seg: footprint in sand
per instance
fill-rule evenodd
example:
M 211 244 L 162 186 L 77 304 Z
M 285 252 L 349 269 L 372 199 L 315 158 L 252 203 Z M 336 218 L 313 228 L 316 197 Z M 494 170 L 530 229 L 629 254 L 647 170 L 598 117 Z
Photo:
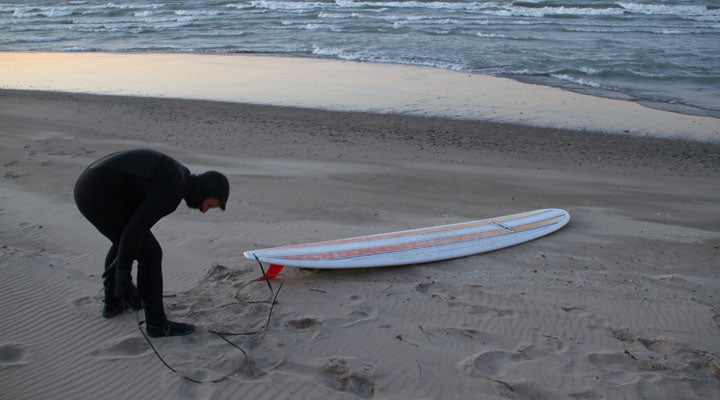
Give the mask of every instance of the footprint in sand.
M 346 327 L 354 325 L 363 322 L 373 320 L 377 317 L 377 311 L 374 307 L 367 305 L 363 305 L 357 309 L 347 313 L 343 319 L 344 321 L 337 327 Z
M 624 353 L 618 352 L 602 352 L 590 353 L 586 355 L 586 359 L 589 364 L 596 368 L 595 374 L 604 382 L 623 386 L 627 385 L 634 386 L 645 380 L 655 380 L 660 381 L 662 374 L 667 368 L 664 364 L 641 359 L 625 349 Z
M 576 318 L 582 319 L 587 321 L 590 329 L 602 329 L 606 330 L 609 326 L 609 322 L 602 318 L 596 316 L 592 313 L 586 310 L 584 307 L 575 305 L 564 305 L 559 308 L 564 312 Z
M 543 334 L 541 330 L 537 328 L 531 330 L 531 334 L 532 338 L 531 342 L 541 350 L 548 355 L 560 354 L 568 350 L 568 345 L 563 342 L 558 338 L 550 335 Z
M 110 359 L 133 358 L 143 356 L 149 352 L 150 348 L 143 338 L 134 334 L 131 336 L 127 336 L 113 339 L 104 343 L 103 349 L 92 351 L 90 355 L 99 359 Z
M 358 295 L 354 295 L 349 298 L 345 315 L 341 317 L 332 318 L 327 321 L 332 327 L 348 327 L 360 323 L 377 319 L 377 309 L 376 307 L 366 303 L 365 297 Z
M 28 355 L 28 351 L 26 345 L 18 343 L 5 343 L 0 345 L 0 366 L 8 366 L 21 365 L 26 364 L 30 362 Z
M 93 318 L 100 315 L 103 305 L 102 300 L 99 295 L 95 296 L 84 296 L 75 298 L 70 300 L 70 304 L 76 309 L 83 315 L 90 318 Z
M 651 339 L 642 337 L 632 333 L 626 329 L 611 331 L 612 337 L 623 343 L 624 351 L 589 353 L 586 360 L 597 369 L 598 373 L 603 379 L 612 383 L 631 383 L 636 384 L 639 376 L 656 378 L 660 381 L 656 387 L 660 390 L 665 390 L 671 388 L 673 384 L 684 384 L 683 382 L 694 382 L 693 391 L 698 394 L 698 398 L 720 398 L 720 389 L 715 385 L 708 385 L 707 382 L 713 382 L 720 377 L 720 365 L 711 353 L 689 347 L 683 344 L 660 338 Z M 672 382 L 667 377 L 673 377 L 682 382 Z M 700 395 L 703 393 L 713 393 L 710 395 Z
M 318 318 L 310 317 L 298 317 L 285 321 L 284 325 L 293 329 L 287 332 L 286 343 L 291 343 L 289 342 L 309 344 L 317 338 L 320 332 L 320 321 Z
M 468 375 L 476 377 L 483 377 L 491 380 L 500 382 L 510 373 L 511 369 L 521 364 L 539 360 L 566 352 L 568 350 L 568 346 L 556 337 L 543 334 L 539 329 L 535 329 L 531 332 L 532 336 L 531 344 L 519 347 L 515 350 L 507 350 L 501 349 L 485 351 L 471 356 L 460 361 L 457 365 L 458 369 Z M 487 338 L 491 340 L 492 336 Z
M 522 347 L 515 351 L 497 350 L 486 351 L 467 358 L 458 363 L 458 368 L 465 373 L 471 376 L 481 377 L 498 378 L 504 377 L 512 367 L 521 363 L 536 360 L 546 356 L 548 353 L 534 345 Z
M 313 329 L 318 327 L 319 323 L 318 318 L 306 317 L 303 317 L 294 319 L 286 321 L 286 325 L 293 328 L 305 330 L 306 329 Z
M 322 368 L 324 381 L 328 387 L 338 391 L 347 392 L 366 399 L 375 397 L 376 387 L 374 380 L 374 369 L 372 365 L 363 362 L 357 359 L 349 358 L 333 357 L 328 359 L 323 360 Z

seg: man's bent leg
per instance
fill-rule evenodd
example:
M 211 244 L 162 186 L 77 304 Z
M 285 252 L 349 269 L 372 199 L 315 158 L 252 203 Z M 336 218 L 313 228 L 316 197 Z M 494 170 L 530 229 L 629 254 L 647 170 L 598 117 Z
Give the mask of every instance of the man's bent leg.
M 138 255 L 138 289 L 144 305 L 147 324 L 159 325 L 164 323 L 167 319 L 164 310 L 162 296 L 163 292 L 162 261 L 162 250 L 158 242 L 152 234 L 148 233 L 142 243 Z
M 162 262 L 162 249 L 153 235 L 148 232 L 141 246 L 138 259 L 138 288 L 144 304 L 146 319 L 146 330 L 149 336 L 153 337 L 186 335 L 192 333 L 196 329 L 193 325 L 169 321 L 165 315 L 162 296 L 163 291 Z
M 108 319 L 122 312 L 126 307 L 116 301 L 114 297 L 115 277 L 114 270 L 111 270 L 111 266 L 117 254 L 117 246 L 125 227 L 132 216 L 133 212 L 122 198 L 117 196 L 108 185 L 112 182 L 112 176 L 108 176 L 109 172 L 102 169 L 91 169 L 85 171 L 78 180 L 74 189 L 74 197 L 79 210 L 99 231 L 113 243 L 105 259 L 105 270 L 103 276 L 103 281 L 105 297 L 105 303 L 102 314 Z
M 107 254 L 105 262 L 105 269 L 102 276 L 104 289 L 104 300 L 105 304 L 103 308 L 102 315 L 106 318 L 111 318 L 119 314 L 125 310 L 128 306 L 115 299 L 114 295 L 115 285 L 115 272 L 113 267 L 113 263 L 117 254 L 117 243 L 113 243 Z

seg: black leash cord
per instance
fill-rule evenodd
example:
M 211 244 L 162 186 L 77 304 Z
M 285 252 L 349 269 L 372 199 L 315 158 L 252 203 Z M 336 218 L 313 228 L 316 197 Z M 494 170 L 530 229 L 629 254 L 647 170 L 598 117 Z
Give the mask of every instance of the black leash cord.
M 177 374 L 188 381 L 201 384 L 202 383 L 216 383 L 225 380 L 229 375 L 225 375 L 219 378 L 212 380 L 200 380 L 190 377 L 186 375 L 182 372 L 173 368 L 173 367 L 166 362 L 144 332 L 141 327 L 145 322 L 139 320 L 138 314 L 136 311 L 136 317 L 138 321 L 138 326 L 139 330 L 158 358 L 168 369 Z M 244 350 L 241 349 L 246 358 L 248 357 Z
M 265 280 L 272 295 L 271 304 L 269 311 L 267 320 L 265 325 L 259 329 L 255 331 L 247 332 L 225 332 L 212 330 L 209 332 L 219 335 L 223 339 L 229 343 L 235 345 L 222 335 L 229 336 L 252 335 L 257 334 L 268 327 L 270 323 L 273 310 L 276 303 L 276 300 L 284 284 L 284 278 L 281 282 L 277 290 L 278 291 L 274 291 L 270 282 L 270 280 L 257 256 L 254 257 L 258 263 L 263 275 L 263 280 Z M 280 274 L 279 277 L 284 277 L 284 274 Z M 255 302 L 246 302 L 249 303 L 257 303 Z
M 272 295 L 271 304 L 266 323 L 259 330 L 248 332 L 225 332 L 210 330 L 208 331 L 217 335 L 226 342 L 242 352 L 246 359 L 250 358 L 248 354 L 243 348 L 229 340 L 226 336 L 254 335 L 259 333 L 268 328 L 270 323 L 273 310 L 278 296 L 284 284 L 284 279 L 282 280 L 278 289 L 274 291 L 266 273 L 260 261 L 256 258 L 263 274 L 263 280 L 266 280 L 270 291 Z M 147 321 L 140 321 L 138 311 L 136 313 L 136 318 L 138 322 L 138 329 L 157 357 L 168 369 L 185 379 L 191 382 L 200 384 L 205 383 L 217 383 L 227 379 L 230 375 L 225 375 L 219 378 L 211 380 L 200 380 L 187 376 L 181 371 L 177 370 L 167 363 L 163 358 L 142 329 L 142 325 Z M 284 277 L 284 273 L 277 276 Z

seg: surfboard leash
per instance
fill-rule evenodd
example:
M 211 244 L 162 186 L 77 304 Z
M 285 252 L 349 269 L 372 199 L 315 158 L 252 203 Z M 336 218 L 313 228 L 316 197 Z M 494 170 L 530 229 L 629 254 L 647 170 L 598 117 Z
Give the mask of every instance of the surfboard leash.
M 169 370 L 178 375 L 184 379 L 194 383 L 217 383 L 222 381 L 229 377 L 229 375 L 225 375 L 219 378 L 211 380 L 202 380 L 196 379 L 186 375 L 181 371 L 174 368 L 160 355 L 158 350 L 157 350 L 143 330 L 142 326 L 147 321 L 140 321 L 138 314 L 139 310 L 136 313 L 136 318 L 138 322 L 138 328 L 140 332 L 157 357 Z M 246 358 L 248 357 L 244 350 L 241 349 Z
M 259 279 L 267 281 L 268 287 L 271 293 L 271 302 L 267 320 L 265 324 L 255 331 L 243 332 L 227 332 L 212 330 L 208 330 L 208 332 L 215 334 L 229 344 L 242 352 L 246 359 L 250 359 L 249 354 L 241 347 L 227 338 L 226 336 L 256 335 L 260 333 L 269 327 L 274 307 L 277 302 L 277 298 L 284 284 L 284 279 L 281 279 L 280 284 L 277 290 L 273 290 L 270 280 L 263 267 L 261 262 L 256 258 L 264 277 Z M 164 359 L 143 330 L 142 326 L 147 321 L 140 321 L 139 310 L 136 310 L 136 319 L 138 323 L 138 329 L 159 360 L 171 371 L 177 374 L 184 379 L 194 383 L 202 384 L 203 383 L 218 383 L 230 377 L 229 373 L 218 378 L 210 380 L 200 380 L 186 375 L 181 371 L 174 368 Z M 280 274 L 275 277 L 280 277 L 284 278 L 284 274 Z M 262 303 L 260 302 L 245 302 L 248 303 Z
M 259 279 L 266 281 L 272 297 L 270 304 L 270 308 L 268 313 L 268 317 L 264 326 L 255 331 L 247 332 L 227 332 L 210 330 L 210 332 L 221 336 L 224 335 L 229 336 L 252 335 L 257 334 L 269 327 L 274 307 L 277 302 L 277 298 L 286 280 L 282 279 L 277 290 L 273 290 L 272 286 L 264 268 L 256 255 L 255 258 L 257 262 L 264 277 Z M 284 278 L 285 274 L 279 274 L 278 277 Z M 244 302 L 250 304 L 259 302 Z M 224 336 L 223 339 L 229 342 Z

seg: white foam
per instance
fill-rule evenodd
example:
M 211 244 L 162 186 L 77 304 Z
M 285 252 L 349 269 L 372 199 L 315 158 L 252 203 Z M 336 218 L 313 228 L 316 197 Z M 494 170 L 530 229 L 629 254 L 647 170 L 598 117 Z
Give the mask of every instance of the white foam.
M 626 10 L 637 13 L 655 15 L 693 16 L 712 15 L 720 15 L 720 11 L 716 10 L 708 10 L 706 6 L 702 5 L 670 5 L 658 4 L 636 3 L 631 3 L 619 2 L 618 4 Z
M 278 1 L 258 0 L 256 1 L 251 1 L 250 3 L 253 7 L 260 8 L 264 8 L 274 10 L 301 10 L 308 9 L 325 8 L 332 5 L 328 3 L 318 2 L 288 2 Z
M 137 12 L 133 14 L 136 17 L 142 18 L 144 17 L 148 17 L 156 14 L 156 11 L 146 10 L 144 11 Z
M 592 87 L 597 88 L 601 87 L 601 85 L 595 82 L 590 81 L 580 78 L 574 78 L 566 74 L 551 74 L 551 76 L 557 79 L 558 79 L 575 83 L 580 85 Z
M 327 55 L 334 56 L 338 55 L 342 53 L 342 49 L 337 47 L 329 48 L 320 48 L 317 44 L 313 44 L 313 46 L 312 53 L 318 55 Z
M 176 10 L 175 13 L 176 15 L 187 16 L 214 16 L 219 15 L 222 13 L 220 11 L 210 10 Z
M 602 70 L 596 68 L 588 67 L 580 67 L 579 70 L 580 71 L 589 75 L 598 75 L 603 72 L 602 71 Z
M 478 37 L 485 38 L 507 38 L 507 35 L 502 34 L 486 33 L 481 32 L 477 32 L 476 34 Z
M 305 24 L 305 29 L 310 30 L 320 30 L 325 29 L 330 27 L 328 25 L 313 23 L 308 23 L 310 24 Z

